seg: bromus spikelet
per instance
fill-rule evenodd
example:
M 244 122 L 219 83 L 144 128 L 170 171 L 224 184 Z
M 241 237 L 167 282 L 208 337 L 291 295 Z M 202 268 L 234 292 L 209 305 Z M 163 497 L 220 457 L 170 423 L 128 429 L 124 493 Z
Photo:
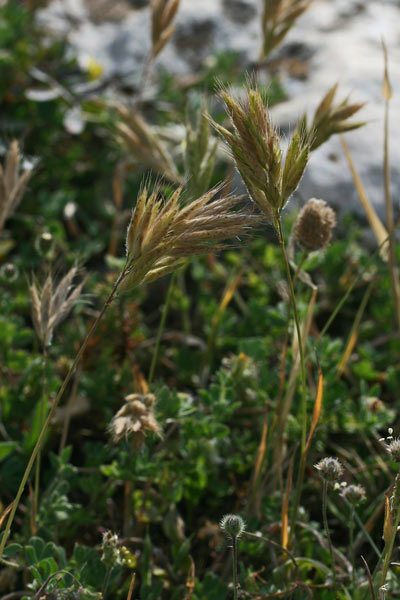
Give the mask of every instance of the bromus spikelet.
M 55 288 L 53 278 L 50 273 L 46 279 L 44 284 L 41 289 L 34 281 L 30 286 L 30 293 L 32 305 L 32 318 L 36 332 L 44 349 L 51 344 L 53 333 L 58 324 L 63 321 L 81 296 L 81 293 L 84 282 L 80 283 L 74 287 L 73 282 L 78 272 L 77 267 L 72 267 Z
M 126 243 L 127 263 L 124 287 L 134 287 L 142 283 L 152 281 L 173 271 L 183 264 L 185 258 L 215 251 L 224 247 L 224 241 L 247 233 L 251 227 L 260 221 L 260 217 L 243 209 L 236 211 L 231 210 L 241 201 L 239 197 L 214 198 L 219 189 L 217 187 L 185 206 L 181 198 L 182 189 L 178 188 L 168 200 L 164 201 L 156 187 L 150 194 L 146 187 L 141 192 L 131 218 L 127 233 Z
M 126 402 L 113 418 L 109 429 L 115 443 L 125 438 L 131 437 L 133 445 L 137 448 L 142 445 L 146 432 L 152 432 L 160 435 L 161 429 L 154 415 L 154 409 L 156 398 L 152 393 L 145 394 L 130 394 L 125 398 Z
M 301 16 L 311 3 L 311 0 L 264 0 L 263 6 L 262 23 L 263 44 L 260 55 L 260 59 L 266 58 L 282 41 L 294 24 L 297 18 Z
M 132 157 L 139 165 L 151 170 L 164 177 L 174 183 L 180 183 L 180 177 L 176 168 L 173 160 L 167 148 L 151 125 L 149 125 L 137 111 L 133 111 L 119 103 L 115 103 L 114 106 L 116 108 L 119 118 L 116 124 L 117 136 L 127 148 Z
M 325 95 L 318 106 L 314 114 L 311 124 L 309 126 L 306 114 L 304 114 L 299 123 L 298 129 L 310 145 L 310 151 L 313 151 L 330 138 L 332 135 L 342 133 L 356 129 L 364 125 L 364 122 L 349 121 L 348 119 L 363 107 L 365 103 L 348 104 L 348 100 L 344 99 L 341 103 L 335 106 L 333 105 L 334 99 L 338 87 L 336 83 Z
M 21 156 L 18 142 L 14 139 L 11 143 L 8 151 L 6 155 L 4 167 L 0 164 L 0 233 L 2 232 L 6 220 L 13 214 L 19 203 L 25 190 L 32 172 L 32 167 L 29 168 L 23 167 L 21 172 Z
M 162 50 L 174 32 L 175 27 L 172 22 L 179 7 L 180 0 L 152 0 L 151 5 L 152 40 L 152 48 L 151 59 L 154 59 Z
M 322 200 L 312 198 L 304 205 L 297 218 L 294 227 L 295 240 L 301 245 L 306 252 L 311 252 L 325 248 L 330 242 L 332 231 L 336 224 L 336 219 L 335 212 Z
M 220 93 L 233 126 L 233 133 L 213 121 L 214 126 L 225 139 L 228 144 L 240 173 L 252 198 L 262 211 L 272 221 L 275 226 L 285 205 L 299 184 L 308 160 L 309 152 L 309 147 L 301 133 L 297 129 L 291 140 L 284 160 L 280 144 L 279 135 L 271 123 L 265 103 L 259 90 L 249 88 L 245 100 L 235 101 L 229 93 L 223 89 Z

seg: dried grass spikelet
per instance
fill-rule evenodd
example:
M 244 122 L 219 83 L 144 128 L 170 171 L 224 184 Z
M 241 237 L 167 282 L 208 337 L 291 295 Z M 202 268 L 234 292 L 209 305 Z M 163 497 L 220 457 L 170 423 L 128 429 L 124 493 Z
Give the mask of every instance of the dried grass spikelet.
M 183 189 L 179 188 L 165 202 L 156 187 L 150 194 L 146 187 L 140 193 L 127 230 L 126 247 L 127 260 L 126 277 L 122 287 L 134 287 L 144 282 L 148 282 L 170 273 L 182 265 L 187 257 L 213 252 L 225 247 L 224 241 L 248 233 L 251 227 L 260 222 L 260 216 L 252 213 L 245 209 L 231 210 L 242 200 L 237 197 L 214 198 L 220 188 L 215 188 L 185 206 L 181 198 Z
M 72 267 L 62 279 L 55 289 L 52 274 L 48 275 L 41 290 L 34 281 L 30 286 L 30 293 L 32 305 L 32 316 L 35 330 L 44 348 L 51 344 L 53 333 L 58 324 L 63 321 L 76 303 L 80 297 L 84 281 L 74 287 L 73 282 L 78 272 L 77 267 Z
M 32 168 L 25 168 L 21 174 L 21 156 L 18 141 L 14 140 L 11 143 L 5 158 L 4 168 L 0 163 L 0 234 L 3 229 L 6 221 L 13 213 L 17 207 L 25 190 L 32 172 Z
M 332 231 L 336 224 L 336 219 L 335 212 L 329 207 L 325 201 L 313 198 L 304 205 L 297 218 L 294 227 L 295 240 L 308 252 L 319 250 L 327 246 L 330 242 Z
M 146 432 L 152 432 L 161 436 L 161 428 L 156 419 L 154 414 L 154 410 L 156 399 L 152 393 L 145 394 L 130 394 L 125 398 L 126 402 L 114 417 L 110 425 L 109 429 L 112 435 L 114 442 L 118 442 L 125 438 L 132 436 L 132 442 L 135 447 L 139 447 L 142 445 Z
M 180 0 L 152 0 L 151 5 L 152 40 L 152 49 L 151 58 L 154 59 L 162 50 L 172 35 L 175 28 L 172 22 L 180 5 Z
M 334 134 L 342 133 L 356 129 L 364 125 L 364 122 L 347 121 L 348 119 L 361 109 L 365 103 L 348 104 L 347 98 L 337 105 L 333 106 L 334 98 L 338 87 L 336 83 L 325 95 L 316 109 L 311 125 L 309 127 L 307 121 L 307 116 L 304 114 L 298 125 L 298 129 L 305 137 L 310 145 L 310 151 L 314 150 L 330 138 Z
M 263 43 L 260 56 L 260 59 L 266 58 L 282 41 L 296 21 L 311 4 L 311 0 L 264 0 L 262 19 L 262 25 Z
M 118 103 L 113 103 L 120 119 L 116 125 L 117 135 L 122 141 L 137 163 L 148 169 L 150 169 L 174 183 L 180 183 L 180 177 L 173 160 L 167 148 L 161 140 L 155 130 L 139 114 Z
M 205 193 L 209 186 L 213 170 L 218 141 L 210 136 L 210 124 L 206 114 L 207 107 L 204 97 L 202 103 L 195 117 L 195 124 L 193 127 L 188 109 L 186 123 L 185 165 L 187 180 L 187 190 L 191 198 L 197 197 Z
M 265 215 L 274 222 L 279 219 L 282 210 L 290 197 L 297 187 L 307 164 L 309 153 L 309 148 L 300 132 L 296 130 L 291 140 L 284 160 L 280 144 L 279 135 L 271 123 L 264 100 L 258 89 L 248 88 L 246 98 L 241 101 L 235 101 L 227 91 L 222 89 L 220 93 L 233 126 L 233 133 L 212 121 L 215 128 L 225 139 L 231 151 L 239 171 L 246 185 L 251 197 Z

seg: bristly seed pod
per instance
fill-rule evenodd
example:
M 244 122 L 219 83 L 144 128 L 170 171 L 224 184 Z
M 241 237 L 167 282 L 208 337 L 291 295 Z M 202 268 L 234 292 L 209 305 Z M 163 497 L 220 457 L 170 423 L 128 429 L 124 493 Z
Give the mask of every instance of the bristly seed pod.
M 327 457 L 322 459 L 316 464 L 314 466 L 319 472 L 321 478 L 329 483 L 333 483 L 339 480 L 343 473 L 343 468 L 339 460 L 333 457 Z
M 109 429 L 113 437 L 114 442 L 118 442 L 124 438 L 131 436 L 134 447 L 138 448 L 143 444 L 144 438 L 146 432 L 152 432 L 161 435 L 161 429 L 154 415 L 154 408 L 156 399 L 153 394 L 130 394 L 125 398 L 126 402 L 114 417 L 110 425 Z
M 328 245 L 331 239 L 332 231 L 336 224 L 336 217 L 334 211 L 322 200 L 312 198 L 303 207 L 298 216 L 294 226 L 295 238 L 300 245 L 308 252 L 320 250 Z
M 366 492 L 364 487 L 360 485 L 349 485 L 342 490 L 342 495 L 351 505 L 355 506 L 362 502 L 366 500 Z
M 400 464 L 400 438 L 394 438 L 390 443 L 386 445 L 387 452 L 388 452 L 392 460 Z
M 220 527 L 229 538 L 239 538 L 244 531 L 246 526 L 244 520 L 240 516 L 232 514 L 227 514 L 221 519 L 220 523 Z

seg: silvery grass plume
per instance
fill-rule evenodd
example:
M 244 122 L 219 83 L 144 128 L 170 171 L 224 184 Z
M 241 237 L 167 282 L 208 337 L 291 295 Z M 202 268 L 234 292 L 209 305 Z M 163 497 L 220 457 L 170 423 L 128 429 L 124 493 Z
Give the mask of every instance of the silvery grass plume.
M 162 50 L 174 32 L 175 27 L 172 22 L 180 4 L 180 0 L 152 0 L 151 5 L 152 44 L 151 59 L 154 59 Z
M 209 186 L 214 167 L 216 153 L 218 141 L 210 135 L 210 124 L 206 114 L 207 108 L 205 98 L 195 116 L 195 122 L 193 126 L 191 115 L 189 109 L 187 110 L 186 123 L 185 166 L 187 181 L 187 190 L 191 198 L 197 197 L 205 193 Z
M 262 25 L 263 43 L 260 55 L 260 59 L 266 58 L 282 41 L 296 21 L 311 4 L 311 0 L 264 0 L 262 19 Z
M 224 137 L 231 151 L 239 171 L 246 185 L 251 197 L 265 215 L 276 225 L 282 211 L 290 197 L 296 189 L 300 181 L 308 161 L 309 153 L 309 145 L 299 131 L 295 131 L 291 140 L 284 161 L 280 143 L 279 136 L 271 122 L 263 99 L 258 89 L 248 88 L 246 97 L 240 101 L 235 101 L 227 91 L 222 89 L 220 93 L 233 126 L 233 133 L 216 123 L 212 122 L 217 131 Z
M 3 229 L 6 221 L 13 213 L 17 207 L 21 199 L 33 169 L 24 167 L 21 174 L 21 159 L 20 150 L 18 142 L 14 139 L 11 143 L 8 151 L 6 155 L 4 167 L 0 164 L 0 234 Z
M 51 344 L 54 330 L 67 316 L 80 297 L 84 281 L 80 282 L 77 286 L 73 287 L 73 282 L 78 272 L 77 267 L 72 267 L 55 288 L 53 278 L 51 274 L 48 275 L 42 288 L 40 288 L 34 281 L 30 286 L 30 293 L 32 305 L 32 316 L 35 329 L 44 349 Z
M 114 104 L 120 119 L 116 124 L 117 134 L 133 157 L 136 162 L 146 168 L 154 171 L 174 183 L 180 183 L 180 177 L 176 168 L 173 160 L 168 150 L 159 137 L 157 133 L 139 114 L 118 103 Z
M 237 197 L 214 198 L 221 188 L 215 188 L 185 206 L 182 197 L 182 188 L 178 188 L 169 199 L 164 201 L 157 187 L 150 193 L 145 186 L 139 196 L 128 227 L 126 242 L 126 265 L 124 269 L 124 280 L 122 284 L 124 288 L 133 287 L 156 279 L 173 271 L 183 264 L 187 257 L 212 252 L 225 247 L 224 241 L 248 233 L 251 227 L 260 222 L 261 217 L 244 209 L 233 211 L 241 199 Z
M 306 113 L 303 115 L 298 125 L 298 130 L 305 138 L 310 146 L 310 151 L 313 151 L 335 134 L 342 133 L 356 129 L 364 125 L 365 122 L 348 121 L 348 119 L 363 107 L 365 103 L 348 104 L 348 98 L 344 99 L 341 103 L 335 106 L 333 103 L 337 88 L 336 83 L 326 94 L 321 101 L 316 110 L 310 125 L 308 125 Z

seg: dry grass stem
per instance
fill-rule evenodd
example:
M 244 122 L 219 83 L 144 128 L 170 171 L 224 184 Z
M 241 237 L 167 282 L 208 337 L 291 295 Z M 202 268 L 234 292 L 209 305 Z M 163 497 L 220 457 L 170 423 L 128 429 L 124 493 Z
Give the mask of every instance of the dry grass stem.
M 4 167 L 0 163 L 0 234 L 3 229 L 6 221 L 14 212 L 18 205 L 26 188 L 28 182 L 32 172 L 32 168 L 23 168 L 21 175 L 21 156 L 18 142 L 14 139 L 11 143 L 8 151 L 6 155 Z
M 297 20 L 311 4 L 311 0 L 264 0 L 263 6 L 262 23 L 262 27 L 263 43 L 260 55 L 260 60 L 266 58 L 282 41 Z
M 58 324 L 63 321 L 81 296 L 81 293 L 84 282 L 79 283 L 75 288 L 73 282 L 78 272 L 77 267 L 72 267 L 69 271 L 63 278 L 55 289 L 52 274 L 48 275 L 41 290 L 34 281 L 30 286 L 30 293 L 32 305 L 32 316 L 35 329 L 38 336 L 44 348 L 51 344 L 53 333 Z
M 341 103 L 335 106 L 333 103 L 337 89 L 336 83 L 325 95 L 318 106 L 313 117 L 312 123 L 308 126 L 307 116 L 304 114 L 297 128 L 305 137 L 310 146 L 310 151 L 314 150 L 328 140 L 332 135 L 342 133 L 356 129 L 364 125 L 366 122 L 357 122 L 347 120 L 351 117 L 363 107 L 365 103 L 348 104 L 348 98 L 344 99 Z
M 151 59 L 154 59 L 162 50 L 172 35 L 175 28 L 172 22 L 180 5 L 180 0 L 152 0 L 151 5 L 152 42 L 152 46 Z
M 180 183 L 180 177 L 173 160 L 168 150 L 155 131 L 139 114 L 118 103 L 114 104 L 120 118 L 116 125 L 117 133 L 118 136 L 131 154 L 134 160 L 140 165 L 146 168 L 154 171 L 174 183 Z
M 291 140 L 284 161 L 278 133 L 271 123 L 265 103 L 258 89 L 248 89 L 245 99 L 237 102 L 224 88 L 220 94 L 233 126 L 233 133 L 216 123 L 212 122 L 217 131 L 224 137 L 231 151 L 239 171 L 246 185 L 251 197 L 265 215 L 275 223 L 279 218 L 286 203 L 298 186 L 307 164 L 309 153 L 309 146 L 301 132 L 296 130 Z
M 182 188 L 177 189 L 168 200 L 164 201 L 156 187 L 150 194 L 145 187 L 139 197 L 128 227 L 126 242 L 127 261 L 125 287 L 135 287 L 144 282 L 149 282 L 173 271 L 183 264 L 185 258 L 215 251 L 224 247 L 226 240 L 248 233 L 251 227 L 261 221 L 260 215 L 254 214 L 245 209 L 232 210 L 239 202 L 241 198 L 233 197 L 214 198 L 219 188 L 212 190 L 185 206 L 181 198 Z

